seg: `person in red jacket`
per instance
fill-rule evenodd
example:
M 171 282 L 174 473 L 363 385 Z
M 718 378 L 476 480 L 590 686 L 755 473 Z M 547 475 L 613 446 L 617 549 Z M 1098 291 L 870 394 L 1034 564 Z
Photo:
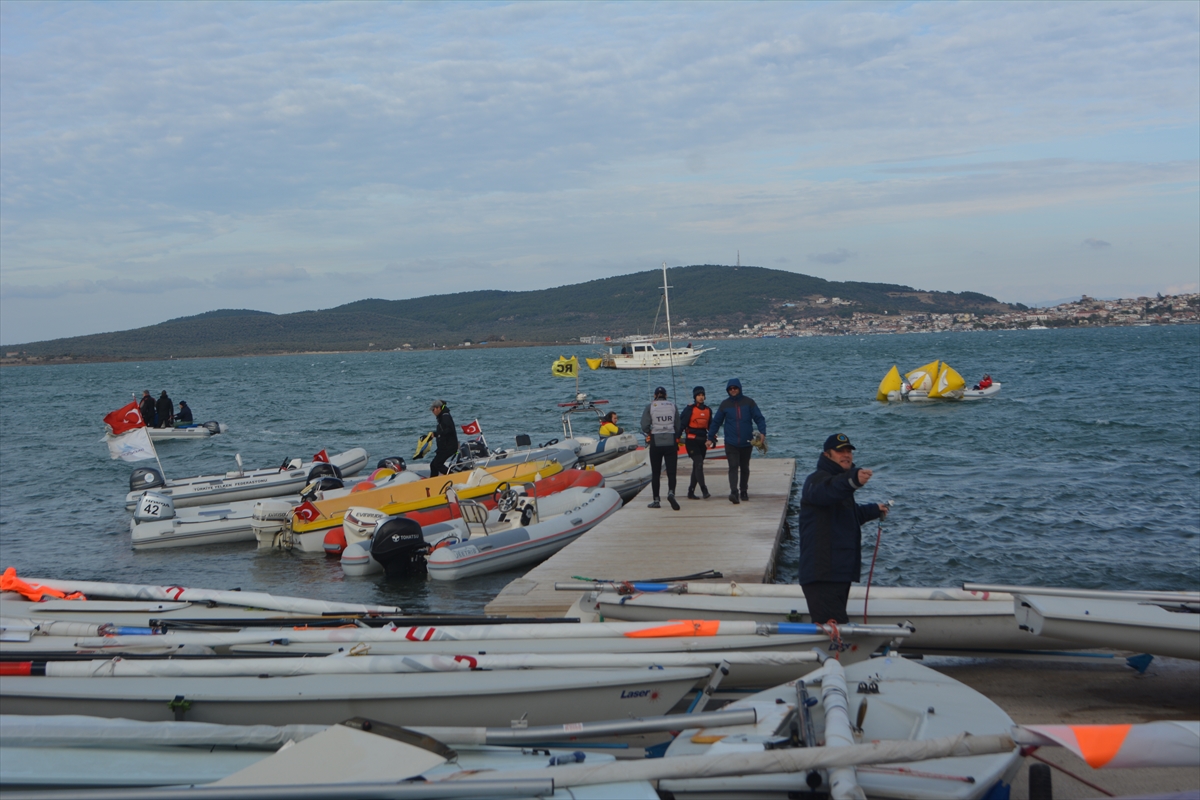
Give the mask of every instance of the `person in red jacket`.
M 692 468 L 687 497 L 693 500 L 699 499 L 694 492 L 698 485 L 704 499 L 710 499 L 710 494 L 705 483 L 704 464 L 708 447 L 707 440 L 707 430 L 712 417 L 712 409 L 705 405 L 706 394 L 703 386 L 698 386 L 693 389 L 693 403 L 683 410 L 681 417 L 683 436 L 686 451 L 692 462 Z

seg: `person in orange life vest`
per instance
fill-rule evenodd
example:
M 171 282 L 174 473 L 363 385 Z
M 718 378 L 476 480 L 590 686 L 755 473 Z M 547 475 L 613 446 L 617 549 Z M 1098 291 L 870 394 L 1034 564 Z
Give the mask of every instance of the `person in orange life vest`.
M 609 412 L 602 417 L 599 431 L 599 435 L 604 438 L 623 433 L 623 428 L 617 425 L 618 419 L 616 412 Z
M 665 462 L 668 482 L 668 502 L 673 510 L 680 511 L 680 506 L 675 497 L 678 446 L 681 429 L 681 417 L 675 404 L 667 399 L 667 390 L 663 387 L 657 387 L 654 391 L 654 399 L 646 407 L 641 418 L 641 429 L 649 446 L 649 458 L 652 471 L 652 481 L 653 501 L 647 505 L 651 508 L 660 508 L 660 481 L 662 468 Z
M 681 420 L 685 447 L 692 464 L 692 469 L 687 496 L 691 500 L 699 499 L 694 492 L 698 485 L 704 499 L 710 499 L 710 494 L 705 483 L 704 470 L 704 462 L 708 448 L 707 431 L 712 415 L 712 409 L 705 405 L 706 394 L 703 386 L 698 386 L 693 389 L 694 402 L 683 410 Z

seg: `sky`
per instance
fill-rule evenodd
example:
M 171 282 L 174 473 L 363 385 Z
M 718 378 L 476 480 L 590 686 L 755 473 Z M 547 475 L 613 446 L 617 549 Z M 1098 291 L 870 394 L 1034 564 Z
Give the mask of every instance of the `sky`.
M 369 297 L 396 299 L 477 289 L 537 289 L 675 265 L 743 263 L 840 280 L 893 282 L 933 290 L 982 292 L 1012 303 L 1197 291 L 1200 280 L 1200 3 L 268 3 L 5 2 L 0 3 L 0 342 L 10 344 L 137 327 L 219 308 L 250 308 L 278 313 L 330 307 Z

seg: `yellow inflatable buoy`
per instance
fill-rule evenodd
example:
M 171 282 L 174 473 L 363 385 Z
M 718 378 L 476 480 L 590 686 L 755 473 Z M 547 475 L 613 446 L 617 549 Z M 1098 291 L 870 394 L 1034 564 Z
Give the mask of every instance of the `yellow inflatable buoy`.
M 603 360 L 602 358 L 586 358 L 586 362 L 591 370 L 596 370 L 600 368 Z
M 419 437 L 416 450 L 413 455 L 413 459 L 419 459 L 428 453 L 434 438 L 434 432 L 431 431 L 420 437 Z
M 876 399 L 879 401 L 887 401 L 889 393 L 893 391 L 899 391 L 902 387 L 902 378 L 895 364 L 891 369 L 882 380 L 878 387 Z

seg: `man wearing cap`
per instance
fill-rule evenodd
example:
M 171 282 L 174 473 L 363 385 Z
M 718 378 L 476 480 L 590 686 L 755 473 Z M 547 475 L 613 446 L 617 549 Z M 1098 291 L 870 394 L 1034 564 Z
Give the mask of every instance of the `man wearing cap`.
M 675 497 L 678 445 L 682 421 L 676 405 L 668 400 L 665 387 L 658 387 L 654 390 L 653 401 L 646 406 L 641 418 L 641 429 L 649 446 L 649 455 L 652 472 L 653 501 L 647 505 L 651 508 L 660 508 L 660 480 L 662 468 L 665 462 L 668 485 L 668 502 L 675 511 L 681 510 Z
M 457 452 L 459 445 L 456 427 L 445 401 L 440 399 L 431 404 L 430 409 L 437 419 L 436 427 L 434 432 L 436 445 L 435 455 L 430 467 L 430 473 L 431 477 L 448 473 L 446 461 Z
M 712 415 L 712 409 L 705 405 L 706 394 L 703 386 L 696 386 L 693 390 L 693 403 L 684 409 L 681 416 L 681 428 L 686 451 L 692 462 L 692 467 L 687 496 L 691 500 L 699 499 L 694 492 L 698 485 L 703 497 L 706 501 L 711 496 L 707 488 L 704 475 L 704 463 L 708 449 L 707 432 Z
M 802 490 L 798 529 L 800 545 L 799 583 L 804 593 L 811 618 L 814 623 L 848 623 L 847 600 L 851 583 L 861 579 L 861 524 L 887 516 L 886 504 L 854 504 L 854 493 L 870 480 L 873 471 L 856 467 L 853 462 L 854 446 L 845 434 L 836 434 L 827 438 L 815 471 L 807 477 Z
M 766 420 L 753 399 L 742 395 L 742 387 L 738 378 L 732 378 L 727 383 L 727 398 L 722 401 L 713 417 L 709 427 L 708 439 L 715 446 L 717 430 L 723 426 L 725 451 L 727 459 L 730 490 L 729 501 L 735 504 L 749 499 L 748 492 L 749 464 L 753 447 L 753 430 L 756 425 L 764 443 L 766 435 Z

